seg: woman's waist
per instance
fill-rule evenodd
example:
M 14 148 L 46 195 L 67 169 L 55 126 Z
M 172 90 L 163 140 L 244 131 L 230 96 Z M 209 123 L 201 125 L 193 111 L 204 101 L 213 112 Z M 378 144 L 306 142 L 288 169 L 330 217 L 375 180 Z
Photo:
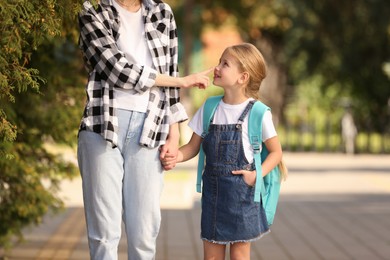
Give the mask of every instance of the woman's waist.
M 116 101 L 117 108 L 120 109 L 136 111 L 141 112 L 146 112 L 147 110 L 149 98 L 149 94 L 150 92 L 148 91 L 142 94 L 140 94 L 133 90 L 129 89 L 114 89 L 114 93 Z

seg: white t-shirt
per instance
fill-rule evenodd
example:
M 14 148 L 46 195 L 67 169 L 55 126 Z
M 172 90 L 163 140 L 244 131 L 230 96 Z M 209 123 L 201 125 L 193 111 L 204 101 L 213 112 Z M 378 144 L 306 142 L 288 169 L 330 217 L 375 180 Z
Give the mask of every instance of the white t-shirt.
M 236 105 L 230 105 L 225 103 L 221 100 L 216 110 L 214 115 L 213 124 L 236 124 L 241 115 L 245 109 L 247 105 L 253 99 L 249 99 L 244 102 L 240 104 Z M 262 126 L 262 138 L 263 142 L 277 135 L 272 119 L 272 115 L 270 111 L 266 111 L 263 117 Z M 253 163 L 253 150 L 251 146 L 249 141 L 248 130 L 248 124 L 249 112 L 242 123 L 242 135 L 244 152 L 247 159 L 249 163 Z M 198 110 L 188 124 L 195 134 L 201 136 L 203 132 L 203 116 L 204 104 Z
M 130 63 L 138 64 L 144 66 L 152 67 L 152 59 L 145 36 L 144 24 L 142 14 L 142 7 L 136 12 L 130 12 L 122 7 L 114 0 L 113 4 L 119 14 L 120 22 L 119 34 L 120 34 L 119 38 L 117 42 L 119 50 L 125 53 L 125 57 L 129 60 Z M 115 99 L 117 103 L 117 107 L 123 109 L 141 112 L 146 112 L 149 98 L 149 91 L 140 94 L 133 90 L 119 88 L 115 88 L 114 91 Z

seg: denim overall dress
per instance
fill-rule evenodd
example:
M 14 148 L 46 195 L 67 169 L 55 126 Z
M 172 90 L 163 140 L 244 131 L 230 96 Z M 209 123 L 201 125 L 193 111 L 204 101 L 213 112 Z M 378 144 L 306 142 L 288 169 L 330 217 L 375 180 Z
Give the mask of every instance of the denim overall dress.
M 236 124 L 217 125 L 211 123 L 208 132 L 204 138 L 202 145 L 206 156 L 206 165 L 202 178 L 203 182 L 202 199 L 201 232 L 201 238 L 207 241 L 220 244 L 228 244 L 238 242 L 250 242 L 258 239 L 264 234 L 269 232 L 269 228 L 267 222 L 265 213 L 261 203 L 254 202 L 254 186 L 249 186 L 244 180 L 242 175 L 233 175 L 231 171 L 240 169 L 251 170 L 255 169 L 254 163 L 249 164 L 245 156 L 242 141 L 242 124 L 246 116 L 254 104 L 250 102 L 247 106 Z

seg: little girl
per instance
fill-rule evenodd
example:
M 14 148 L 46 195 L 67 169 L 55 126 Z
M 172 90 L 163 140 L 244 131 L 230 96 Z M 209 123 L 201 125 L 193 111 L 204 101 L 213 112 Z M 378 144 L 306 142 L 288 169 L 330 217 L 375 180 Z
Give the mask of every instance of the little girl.
M 203 125 L 203 111 L 204 105 L 198 110 L 189 124 L 194 133 L 188 143 L 180 148 L 177 157 L 171 154 L 167 155 L 162 161 L 165 169 L 170 169 L 178 162 L 186 161 L 197 155 L 202 144 L 206 158 L 206 164 L 203 176 L 201 229 L 201 236 L 204 246 L 204 259 L 225 259 L 226 245 L 230 244 L 230 259 L 250 259 L 250 243 L 268 233 L 269 229 L 264 210 L 259 202 L 254 202 L 253 195 L 256 176 L 252 149 L 248 137 L 248 115 L 251 107 L 250 100 L 257 100 L 260 86 L 266 75 L 266 67 L 264 59 L 258 49 L 251 44 L 245 43 L 229 47 L 223 52 L 218 65 L 214 70 L 214 85 L 222 87 L 224 91 L 224 95 L 216 110 L 207 134 L 202 139 Z M 270 154 L 262 164 L 262 171 L 264 176 L 280 163 L 282 158 L 282 149 L 272 121 L 271 113 L 267 111 L 264 115 L 262 125 L 262 138 Z

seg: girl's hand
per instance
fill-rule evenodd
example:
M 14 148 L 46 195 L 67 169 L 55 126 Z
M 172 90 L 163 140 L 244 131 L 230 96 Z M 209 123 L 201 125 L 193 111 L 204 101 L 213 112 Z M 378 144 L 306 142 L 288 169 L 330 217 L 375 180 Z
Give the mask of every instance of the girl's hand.
M 256 171 L 240 170 L 235 170 L 237 171 L 232 171 L 232 174 L 237 175 L 243 175 L 244 182 L 248 185 L 250 186 L 254 186 L 256 181 Z

